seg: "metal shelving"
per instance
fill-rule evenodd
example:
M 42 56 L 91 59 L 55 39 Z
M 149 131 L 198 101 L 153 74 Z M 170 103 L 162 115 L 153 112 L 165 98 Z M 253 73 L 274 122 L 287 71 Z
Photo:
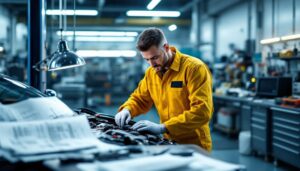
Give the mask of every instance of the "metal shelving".
M 272 128 L 273 126 L 272 133 L 272 146 L 273 154 L 275 158 L 275 160 L 279 159 L 286 162 L 291 164 L 297 167 L 300 167 L 300 111 L 286 109 L 282 108 L 273 107 L 271 108 L 272 112 Z

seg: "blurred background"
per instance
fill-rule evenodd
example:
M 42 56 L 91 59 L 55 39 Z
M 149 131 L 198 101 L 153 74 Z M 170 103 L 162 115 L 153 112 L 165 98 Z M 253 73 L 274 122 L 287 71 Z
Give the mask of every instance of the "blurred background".
M 243 164 L 247 163 L 249 171 L 259 168 L 263 170 L 276 170 L 270 161 L 275 161 L 283 152 L 278 153 L 274 157 L 269 147 L 273 146 L 269 140 L 271 135 L 264 135 L 260 140 L 265 144 L 264 148 L 252 146 L 254 153 L 262 152 L 263 158 L 239 156 L 237 136 L 243 131 L 251 131 L 251 136 L 255 137 L 255 111 L 260 104 L 269 101 L 291 104 L 297 112 L 298 102 L 280 98 L 287 97 L 299 98 L 300 90 L 299 53 L 298 53 L 300 34 L 300 1 L 294 0 L 120 0 L 0 0 L 0 72 L 22 82 L 33 86 L 41 90 L 52 89 L 56 91 L 59 98 L 72 108 L 86 107 L 101 112 L 113 115 L 117 112 L 118 106 L 122 104 L 136 87 L 143 76 L 148 65 L 136 49 L 136 42 L 138 34 L 148 27 L 157 27 L 163 30 L 170 45 L 175 46 L 182 52 L 196 57 L 204 61 L 209 67 L 213 75 L 214 102 L 215 110 L 211 124 L 215 148 L 213 155 L 222 159 Z M 46 71 L 39 61 L 49 58 L 58 48 L 58 43 L 65 39 L 70 50 L 84 58 L 86 65 L 70 69 L 53 71 Z M 135 120 L 148 119 L 159 122 L 155 107 L 147 114 Z M 268 121 L 270 106 L 263 108 L 263 117 L 259 123 Z M 296 144 L 297 161 L 289 163 L 297 163 L 299 159 L 299 140 Z M 261 131 L 272 132 L 271 127 L 264 127 Z M 265 99 L 256 103 L 255 98 Z M 227 157 L 233 154 L 232 158 Z

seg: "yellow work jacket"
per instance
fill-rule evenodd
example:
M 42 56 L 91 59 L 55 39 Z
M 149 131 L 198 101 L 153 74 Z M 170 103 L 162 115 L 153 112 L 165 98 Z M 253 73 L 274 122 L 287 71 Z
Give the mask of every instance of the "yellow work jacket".
M 140 82 L 138 86 L 127 101 L 119 108 L 119 111 L 126 107 L 130 112 L 132 117 L 148 112 L 154 103 L 160 118 L 160 122 L 164 124 L 168 131 L 164 136 L 169 139 L 174 140 L 180 144 L 196 144 L 209 151 L 212 149 L 212 144 L 209 126 L 209 122 L 212 116 L 213 109 L 212 92 L 212 79 L 211 74 L 208 68 L 201 60 L 181 53 L 173 47 L 170 48 L 175 53 L 175 57 L 170 67 L 162 77 L 160 77 L 154 68 L 150 67 L 146 70 L 144 78 Z

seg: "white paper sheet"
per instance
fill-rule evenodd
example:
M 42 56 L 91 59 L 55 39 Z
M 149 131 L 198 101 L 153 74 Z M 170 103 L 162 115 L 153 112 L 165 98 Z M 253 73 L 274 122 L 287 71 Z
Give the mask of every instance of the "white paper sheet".
M 74 112 L 66 105 L 56 97 L 38 97 L 36 98 L 30 98 L 26 100 L 12 104 L 5 105 L 1 104 L 0 105 L 0 121 L 24 121 L 37 120 L 52 119 L 61 117 L 72 116 L 74 115 Z
M 163 155 L 142 157 L 124 160 L 113 161 L 105 162 L 98 162 L 95 164 L 81 164 L 77 165 L 78 168 L 84 171 L 96 171 L 100 170 L 113 171 L 117 170 L 128 171 L 138 171 L 136 170 L 151 171 L 170 170 L 186 166 L 191 163 L 194 159 L 193 157 L 186 157 L 174 156 L 169 154 L 165 154 Z
M 94 157 L 93 153 L 94 154 L 99 152 L 97 148 L 86 149 L 70 151 L 62 153 L 62 152 L 51 153 L 39 154 L 22 156 L 13 154 L 6 150 L 2 150 L 0 147 L 0 155 L 5 156 L 6 159 L 13 163 L 14 162 L 20 161 L 27 162 L 32 162 L 44 160 L 55 159 L 93 159 Z
M 99 145 L 99 141 L 91 132 L 86 116 L 76 116 L 78 117 L 73 117 L 50 120 L 42 121 L 13 122 L 6 122 L 0 124 L 0 145 L 2 149 L 9 150 L 12 154 L 21 156 L 24 155 L 28 155 L 48 153 L 61 152 L 77 150 L 93 148 L 97 148 Z
M 199 153 L 194 153 L 193 156 L 186 157 L 176 156 L 169 154 L 165 154 L 157 156 L 151 156 L 134 158 L 122 160 L 105 162 L 100 162 L 80 164 L 77 165 L 78 168 L 83 171 L 95 171 L 104 170 L 108 171 L 121 170 L 127 171 L 144 170 L 148 171 L 169 170 L 183 170 L 183 171 L 187 170 L 208 171 L 233 171 L 238 170 L 245 169 L 245 166 L 236 164 L 232 164 L 208 157 Z
M 189 168 L 193 170 L 197 170 L 212 171 L 233 171 L 238 170 L 245 169 L 245 166 L 237 164 L 234 164 L 226 162 L 209 157 L 198 153 L 194 153 L 194 156 L 196 160 L 189 165 Z

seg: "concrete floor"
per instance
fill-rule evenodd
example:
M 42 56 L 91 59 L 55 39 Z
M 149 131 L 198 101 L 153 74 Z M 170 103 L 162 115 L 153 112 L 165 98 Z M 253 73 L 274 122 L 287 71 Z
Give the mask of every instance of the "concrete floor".
M 274 171 L 278 171 L 297 170 L 297 169 L 285 164 L 280 164 L 280 165 L 276 167 L 273 163 L 272 161 L 266 162 L 263 157 L 248 155 L 250 156 L 242 155 L 240 154 L 238 150 L 238 139 L 229 138 L 229 137 L 218 132 L 214 131 L 211 133 L 213 141 L 213 144 L 216 148 L 212 150 L 211 155 L 214 158 L 220 159 L 220 160 L 232 163 L 245 165 L 247 169 L 247 170 L 251 171 L 253 170 Z M 148 120 L 159 123 L 159 118 L 155 109 L 153 107 L 146 115 L 142 115 L 134 119 L 134 121 L 144 120 Z M 102 106 L 98 108 L 95 111 L 108 114 L 114 116 L 117 112 L 118 106 Z
M 213 145 L 218 147 L 212 149 L 211 156 L 214 158 L 220 159 L 220 160 L 232 163 L 245 165 L 247 169 L 247 170 L 251 171 L 253 170 L 274 171 L 280 171 L 291 170 L 286 166 L 281 166 L 277 167 L 270 161 L 268 162 L 264 160 L 263 156 L 244 155 L 243 155 L 239 153 L 238 140 L 237 138 L 229 138 L 228 136 L 216 131 L 215 130 L 212 134 Z

